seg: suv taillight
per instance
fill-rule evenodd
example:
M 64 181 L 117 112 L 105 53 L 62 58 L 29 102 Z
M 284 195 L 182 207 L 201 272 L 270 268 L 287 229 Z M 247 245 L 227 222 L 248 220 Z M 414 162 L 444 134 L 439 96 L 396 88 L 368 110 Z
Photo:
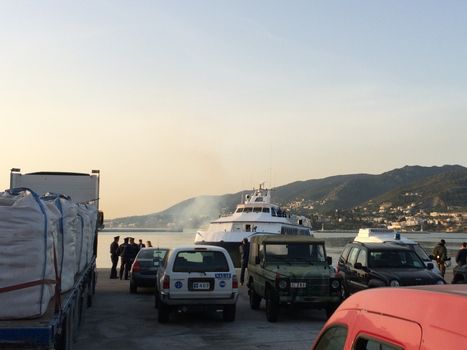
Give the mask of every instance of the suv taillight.
M 135 261 L 132 266 L 132 272 L 139 272 L 141 269 L 141 265 L 139 261 Z
M 165 289 L 170 289 L 170 277 L 168 275 L 164 275 L 163 283 L 162 288 Z
M 236 275 L 234 275 L 232 281 L 232 288 L 234 289 L 238 289 L 238 280 Z

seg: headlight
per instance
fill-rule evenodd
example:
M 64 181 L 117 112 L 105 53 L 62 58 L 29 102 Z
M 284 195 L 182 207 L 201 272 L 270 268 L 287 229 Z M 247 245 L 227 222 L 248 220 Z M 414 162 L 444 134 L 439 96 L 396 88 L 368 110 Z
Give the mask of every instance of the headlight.
M 340 285 L 339 281 L 337 280 L 333 280 L 331 283 L 331 287 L 334 289 L 339 289 Z
M 280 289 L 286 289 L 288 284 L 286 280 L 280 280 L 278 285 Z
M 389 284 L 391 288 L 392 287 L 399 287 L 400 285 L 398 281 L 396 280 L 391 280 Z
M 439 280 L 435 283 L 438 285 L 443 285 L 446 283 L 442 280 Z

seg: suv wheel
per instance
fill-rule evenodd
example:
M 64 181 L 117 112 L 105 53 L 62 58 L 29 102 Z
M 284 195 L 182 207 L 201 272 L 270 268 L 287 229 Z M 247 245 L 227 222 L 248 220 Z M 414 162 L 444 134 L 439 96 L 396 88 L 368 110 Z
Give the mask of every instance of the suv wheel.
M 225 305 L 223 311 L 223 320 L 229 322 L 231 322 L 235 320 L 236 310 L 236 305 L 234 304 L 230 304 L 232 305 Z
M 269 289 L 266 294 L 266 316 L 268 321 L 271 322 L 276 322 L 278 318 L 279 308 L 279 304 L 278 299 L 275 292 L 273 290 Z
M 169 313 L 170 311 L 169 306 L 162 302 L 159 302 L 158 313 L 158 319 L 159 323 L 167 323 L 169 320 Z
M 261 301 L 261 296 L 256 293 L 253 286 L 251 285 L 254 283 L 250 282 L 249 287 L 249 300 L 251 309 L 255 310 L 259 309 L 259 308 Z
M 136 283 L 132 278 L 130 281 L 130 293 L 134 294 L 137 293 L 137 287 Z

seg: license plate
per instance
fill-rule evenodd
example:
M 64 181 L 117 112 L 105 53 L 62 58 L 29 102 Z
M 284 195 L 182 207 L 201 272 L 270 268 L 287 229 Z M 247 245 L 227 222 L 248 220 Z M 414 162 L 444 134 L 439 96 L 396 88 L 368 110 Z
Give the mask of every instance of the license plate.
M 292 282 L 291 284 L 291 288 L 306 288 L 306 282 Z
M 210 288 L 210 283 L 208 282 L 193 282 L 192 287 L 193 290 L 209 290 Z

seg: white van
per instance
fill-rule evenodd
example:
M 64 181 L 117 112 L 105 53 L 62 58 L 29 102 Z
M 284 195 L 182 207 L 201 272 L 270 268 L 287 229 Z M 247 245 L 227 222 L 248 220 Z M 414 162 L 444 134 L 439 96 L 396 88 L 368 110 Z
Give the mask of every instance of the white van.
M 360 229 L 357 235 L 354 239 L 355 242 L 368 243 L 381 243 L 388 242 L 392 243 L 406 246 L 416 252 L 418 256 L 422 259 L 425 264 L 432 263 L 434 267 L 432 271 L 440 275 L 441 273 L 437 266 L 436 261 L 431 259 L 428 253 L 421 247 L 419 243 L 408 238 L 395 231 L 381 228 L 363 228 L 365 229 Z

